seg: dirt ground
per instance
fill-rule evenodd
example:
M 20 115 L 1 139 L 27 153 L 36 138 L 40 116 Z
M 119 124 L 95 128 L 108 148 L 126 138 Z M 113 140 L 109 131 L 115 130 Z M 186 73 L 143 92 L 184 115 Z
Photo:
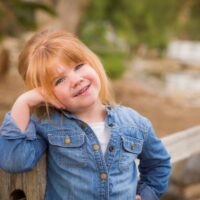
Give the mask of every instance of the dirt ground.
M 149 118 L 152 122 L 156 131 L 160 137 L 200 124 L 200 108 L 193 108 L 185 107 L 167 98 L 159 97 L 154 94 L 150 91 L 140 85 L 140 84 L 133 81 L 121 80 L 113 81 L 113 86 L 114 92 L 116 96 L 117 101 L 121 104 L 129 106 L 133 108 L 145 116 Z M 0 123 L 1 123 L 6 112 L 10 110 L 12 104 L 18 95 L 23 92 L 23 84 L 20 77 L 16 72 L 12 72 L 5 77 L 0 79 Z

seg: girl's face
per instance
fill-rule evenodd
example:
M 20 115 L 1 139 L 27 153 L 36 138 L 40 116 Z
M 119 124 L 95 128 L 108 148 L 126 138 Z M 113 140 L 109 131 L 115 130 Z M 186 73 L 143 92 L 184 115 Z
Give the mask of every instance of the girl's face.
M 87 110 L 89 108 L 94 105 L 100 105 L 99 94 L 101 86 L 99 77 L 95 70 L 88 64 L 86 63 L 73 64 L 72 66 L 67 66 L 60 64 L 62 63 L 57 63 L 56 65 L 57 69 L 57 73 L 56 77 L 54 77 L 52 82 L 53 86 L 53 91 L 55 95 L 61 104 L 63 104 L 66 109 L 67 110 L 74 114 L 78 114 L 82 112 Z

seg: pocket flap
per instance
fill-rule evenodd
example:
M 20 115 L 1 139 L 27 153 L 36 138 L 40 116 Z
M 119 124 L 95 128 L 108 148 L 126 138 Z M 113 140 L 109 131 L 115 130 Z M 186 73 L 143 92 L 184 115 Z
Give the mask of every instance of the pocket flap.
M 50 144 L 57 146 L 64 147 L 79 147 L 83 145 L 85 140 L 85 136 L 84 134 L 74 135 L 58 135 L 48 134 L 48 137 Z
M 143 141 L 140 139 L 135 138 L 128 136 L 121 136 L 124 149 L 129 152 L 136 154 L 138 154 L 142 151 Z

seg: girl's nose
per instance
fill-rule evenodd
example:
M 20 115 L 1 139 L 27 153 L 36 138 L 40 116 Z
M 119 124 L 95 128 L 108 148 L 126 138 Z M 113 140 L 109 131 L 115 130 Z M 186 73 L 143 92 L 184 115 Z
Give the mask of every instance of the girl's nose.
M 74 88 L 81 84 L 81 83 L 83 80 L 81 76 L 75 73 L 72 73 L 70 78 L 71 80 L 71 86 Z

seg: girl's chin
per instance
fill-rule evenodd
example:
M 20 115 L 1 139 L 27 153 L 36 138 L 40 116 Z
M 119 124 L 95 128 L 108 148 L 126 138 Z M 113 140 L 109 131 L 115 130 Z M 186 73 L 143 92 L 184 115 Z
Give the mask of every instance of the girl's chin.
M 97 106 L 101 105 L 97 102 L 99 102 L 99 99 L 94 97 L 93 99 L 92 97 L 86 100 L 82 100 L 78 105 L 78 107 L 81 107 L 86 108 L 96 105 Z

